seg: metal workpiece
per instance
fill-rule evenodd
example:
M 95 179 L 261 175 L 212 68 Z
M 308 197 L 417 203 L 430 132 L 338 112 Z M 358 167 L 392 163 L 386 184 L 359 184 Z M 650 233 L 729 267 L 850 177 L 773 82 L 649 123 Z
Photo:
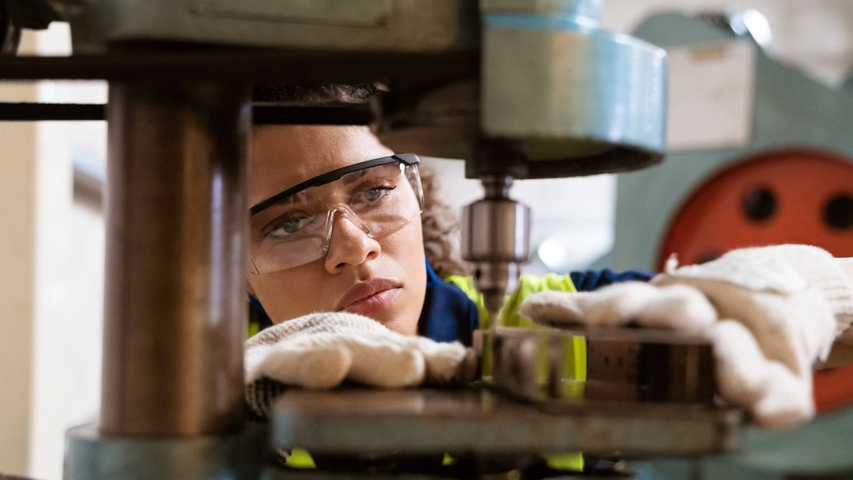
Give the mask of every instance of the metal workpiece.
M 326 392 L 293 390 L 285 393 L 274 403 L 272 417 L 272 441 L 275 448 L 303 447 L 310 452 L 353 454 L 362 453 L 394 453 L 407 454 L 430 453 L 465 453 L 473 455 L 574 452 L 603 456 L 615 455 L 623 458 L 700 455 L 727 452 L 737 447 L 740 411 L 703 405 L 606 402 L 592 402 L 566 406 L 557 414 L 483 390 L 350 390 Z
M 630 170 L 651 165 L 661 160 L 665 149 L 667 80 L 665 51 L 643 41 L 624 35 L 607 32 L 596 27 L 601 3 L 595 0 L 559 2 L 520 2 L 520 6 L 508 11 L 502 1 L 483 1 L 483 23 L 480 129 L 485 137 L 524 141 L 528 146 L 527 156 L 531 164 L 529 178 L 571 176 Z M 551 4 L 546 14 L 536 5 Z
M 516 288 L 520 264 L 529 261 L 530 208 L 510 198 L 509 193 L 513 180 L 511 176 L 486 176 L 482 180 L 485 191 L 485 198 L 465 207 L 462 218 L 462 257 L 473 264 L 474 285 L 484 297 L 485 306 L 491 315 L 496 315 L 502 306 L 506 293 Z M 492 318 L 492 326 L 498 322 Z
M 714 362 L 711 338 L 707 335 L 655 329 L 602 328 L 571 331 L 556 329 L 499 328 L 480 333 L 479 343 L 488 349 L 492 365 L 482 371 L 489 373 L 484 380 L 512 396 L 539 403 L 558 411 L 567 404 L 592 401 L 617 402 L 652 402 L 714 405 Z
M 106 272 L 103 370 L 100 432 L 105 435 L 130 436 L 150 435 L 167 436 L 218 434 L 240 429 L 243 419 L 243 343 L 247 329 L 245 301 L 245 233 L 247 222 L 246 184 L 249 128 L 248 87 L 235 83 L 112 83 L 109 88 L 106 211 Z
M 72 428 L 67 435 L 64 480 L 150 480 L 154 479 L 233 480 L 258 480 L 270 456 L 268 429 L 258 425 L 248 426 L 245 430 L 226 435 L 163 438 L 127 437 L 114 437 L 100 434 L 95 424 Z

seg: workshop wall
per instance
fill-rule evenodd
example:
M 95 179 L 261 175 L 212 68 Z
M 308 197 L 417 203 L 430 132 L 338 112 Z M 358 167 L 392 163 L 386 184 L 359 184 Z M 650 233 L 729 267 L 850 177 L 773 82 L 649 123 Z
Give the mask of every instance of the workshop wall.
M 100 386 L 101 316 L 103 280 L 103 216 L 74 200 L 72 163 L 76 151 L 93 152 L 103 166 L 105 154 L 106 128 L 105 122 L 43 122 L 39 123 L 0 123 L 0 202 L 4 206 L 0 221 L 0 383 L 0 474 L 24 475 L 47 480 L 61 478 L 65 431 L 71 425 L 96 419 Z M 0 101 L 81 102 L 106 102 L 106 85 L 100 82 L 0 83 Z M 22 52 L 26 54 L 69 55 L 70 41 L 67 25 L 58 24 L 44 32 L 23 34 Z
M 33 292 L 35 287 L 33 261 L 35 253 L 34 224 L 34 190 L 36 181 L 33 160 L 35 156 L 36 129 L 29 125 L 0 124 L 0 203 L 4 204 L 0 225 L 0 262 L 3 266 L 0 272 L 0 373 L 0 472 L 26 473 L 32 401 L 33 364 L 32 349 L 34 307 Z M 35 85 L 3 85 L 0 89 L 0 98 L 6 100 L 33 101 L 38 93 Z
M 65 265 L 68 257 L 63 237 L 71 203 L 71 171 L 68 167 L 67 131 L 53 121 L 39 124 L 0 124 L 0 199 L 4 208 L 0 226 L 0 367 L 0 472 L 55 478 L 61 473 L 64 424 L 62 417 L 62 335 L 66 298 Z M 7 101 L 43 101 L 50 94 L 51 84 L 0 84 L 0 99 Z M 52 52 L 50 34 L 23 36 L 21 49 L 31 54 Z
M 853 60 L 853 3 L 848 0 L 644 0 L 605 0 L 603 24 L 608 29 L 623 32 L 630 32 L 646 18 L 656 12 L 670 10 L 692 13 L 720 11 L 728 7 L 740 10 L 755 9 L 761 12 L 767 19 L 775 39 L 775 54 L 780 58 L 805 70 L 816 77 L 834 84 L 844 78 Z

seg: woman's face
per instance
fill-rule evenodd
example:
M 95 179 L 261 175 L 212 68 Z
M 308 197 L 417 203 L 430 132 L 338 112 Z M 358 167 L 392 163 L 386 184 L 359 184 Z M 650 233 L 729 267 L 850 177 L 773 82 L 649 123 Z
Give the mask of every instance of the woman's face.
M 250 293 L 258 299 L 274 323 L 280 323 L 309 313 L 346 310 L 373 318 L 393 330 L 410 335 L 416 334 L 426 289 L 426 275 L 420 218 L 416 217 L 398 231 L 373 240 L 343 215 L 335 217 L 327 254 L 319 259 L 304 265 L 270 273 L 248 275 Z M 349 165 L 393 154 L 365 127 L 315 126 L 269 126 L 254 129 L 249 180 L 249 203 L 254 205 L 284 190 L 323 173 Z

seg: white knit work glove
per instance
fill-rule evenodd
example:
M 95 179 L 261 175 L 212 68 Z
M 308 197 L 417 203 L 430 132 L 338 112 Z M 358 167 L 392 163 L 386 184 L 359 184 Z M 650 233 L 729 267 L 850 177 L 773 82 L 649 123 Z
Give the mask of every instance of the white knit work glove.
M 717 390 L 723 400 L 747 408 L 758 425 L 767 428 L 781 428 L 805 421 L 815 416 L 812 392 L 812 368 L 816 362 L 825 360 L 834 340 L 846 332 L 853 321 L 853 284 L 830 254 L 816 247 L 800 245 L 778 246 L 735 250 L 712 262 L 679 268 L 673 260 L 666 274 L 658 275 L 649 284 L 633 282 L 612 285 L 590 293 L 543 292 L 532 295 L 520 307 L 521 313 L 540 323 L 555 325 L 620 326 L 630 324 L 650 327 L 705 331 L 712 335 L 716 361 Z
M 459 383 L 472 380 L 476 372 L 476 361 L 473 351 L 465 348 L 460 342 L 439 343 L 424 337 L 402 335 L 367 317 L 343 312 L 311 314 L 275 325 L 250 338 L 245 344 L 245 368 L 246 398 L 254 417 L 265 417 L 273 397 L 284 390 L 283 385 L 296 386 L 312 389 L 327 389 L 337 387 L 345 380 L 376 387 L 393 388 Z

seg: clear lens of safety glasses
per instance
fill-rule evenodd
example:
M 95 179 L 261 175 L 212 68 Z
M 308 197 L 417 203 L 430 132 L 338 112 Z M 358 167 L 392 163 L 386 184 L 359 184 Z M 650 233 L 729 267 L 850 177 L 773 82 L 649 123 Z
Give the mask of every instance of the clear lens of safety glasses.
M 349 221 L 371 238 L 380 238 L 400 230 L 423 210 L 423 196 L 416 155 L 399 155 L 369 161 L 322 175 L 300 185 L 315 184 L 303 189 L 290 189 L 254 207 L 250 227 L 250 272 L 258 274 L 274 272 L 300 266 L 324 257 L 328 249 L 336 221 Z M 327 183 L 321 180 L 331 178 L 335 178 Z

